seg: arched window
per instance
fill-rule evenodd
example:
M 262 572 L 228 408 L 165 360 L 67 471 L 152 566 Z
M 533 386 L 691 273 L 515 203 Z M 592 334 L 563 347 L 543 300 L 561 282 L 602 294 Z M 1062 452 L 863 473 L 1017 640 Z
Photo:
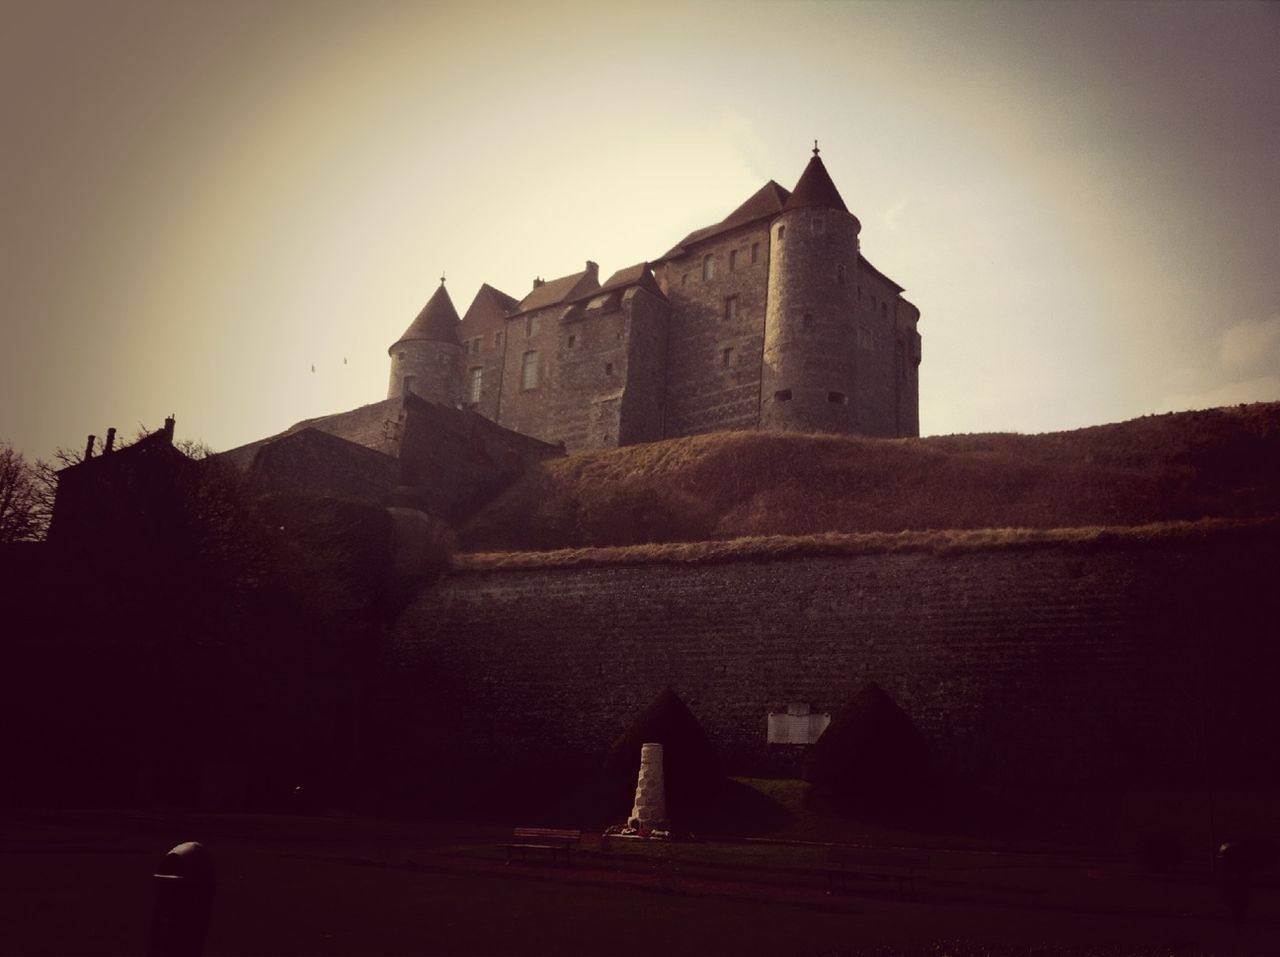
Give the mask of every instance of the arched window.
M 713 279 L 715 274 L 715 260 L 714 256 L 709 254 L 703 258 L 703 280 L 708 281 Z

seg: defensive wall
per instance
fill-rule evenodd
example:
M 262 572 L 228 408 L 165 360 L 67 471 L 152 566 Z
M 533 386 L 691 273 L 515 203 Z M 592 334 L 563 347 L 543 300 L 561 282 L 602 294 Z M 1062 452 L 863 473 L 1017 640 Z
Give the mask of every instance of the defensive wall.
M 384 663 L 405 729 L 414 728 L 410 752 L 426 764 L 461 757 L 590 764 L 666 684 L 674 687 L 718 745 L 731 773 L 792 773 L 804 748 L 766 743 L 767 714 L 797 703 L 835 712 L 870 679 L 879 682 L 919 724 L 940 764 L 998 784 L 1202 784 L 1206 775 L 1236 779 L 1276 775 L 1280 741 L 1272 694 L 1280 597 L 1272 585 L 1280 549 L 1280 524 L 1231 526 L 1213 522 L 1086 533 L 964 534 L 946 536 L 829 536 L 818 546 L 766 540 L 760 547 L 684 546 L 505 558 L 463 557 L 456 572 L 418 596 L 397 623 Z

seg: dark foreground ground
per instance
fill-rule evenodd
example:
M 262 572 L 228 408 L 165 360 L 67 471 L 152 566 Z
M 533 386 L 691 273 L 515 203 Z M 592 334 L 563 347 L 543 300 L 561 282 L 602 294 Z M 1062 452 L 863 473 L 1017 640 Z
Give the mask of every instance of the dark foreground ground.
M 452 823 L 402 822 L 341 817 L 32 811 L 0 815 L 0 954 L 129 954 L 143 951 L 152 903 L 151 873 L 162 854 L 181 840 L 202 840 L 215 856 L 218 884 L 207 954 L 582 954 L 586 955 L 771 954 L 781 955 L 926 954 L 1280 954 L 1280 890 L 1274 880 L 1256 890 L 1248 921 L 1231 921 L 1208 875 L 1189 867 L 1168 876 L 1143 875 L 1127 858 L 1065 853 L 934 849 L 914 897 L 887 881 L 858 884 L 847 894 L 827 892 L 823 872 L 826 849 L 811 846 L 714 843 L 660 847 L 626 844 L 603 847 L 590 837 L 571 868 L 503 863 L 504 829 Z

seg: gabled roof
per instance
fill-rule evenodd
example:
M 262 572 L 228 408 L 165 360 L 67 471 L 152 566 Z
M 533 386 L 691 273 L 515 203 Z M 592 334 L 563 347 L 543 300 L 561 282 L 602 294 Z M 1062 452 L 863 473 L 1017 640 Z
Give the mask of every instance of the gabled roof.
M 519 303 L 515 298 L 485 283 L 481 286 L 463 318 L 464 323 L 502 318 L 517 310 Z
M 436 290 L 418 315 L 398 340 L 390 347 L 389 352 L 402 342 L 412 340 L 427 340 L 458 343 L 458 330 L 459 316 L 443 282 Z
M 829 208 L 849 212 L 816 150 L 785 204 L 785 209 L 812 207 Z
M 597 268 L 594 263 L 588 263 L 585 270 L 571 275 L 547 281 L 536 287 L 518 304 L 518 312 L 527 312 L 553 305 L 591 293 L 599 287 Z
M 724 219 L 716 224 L 698 229 L 689 234 L 658 260 L 659 262 L 683 253 L 693 244 L 727 231 L 773 215 L 783 210 L 790 193 L 774 181 L 770 180 Z
M 598 293 L 635 286 L 639 286 L 654 294 L 665 298 L 653 274 L 648 262 L 643 262 L 618 270 L 599 287 Z

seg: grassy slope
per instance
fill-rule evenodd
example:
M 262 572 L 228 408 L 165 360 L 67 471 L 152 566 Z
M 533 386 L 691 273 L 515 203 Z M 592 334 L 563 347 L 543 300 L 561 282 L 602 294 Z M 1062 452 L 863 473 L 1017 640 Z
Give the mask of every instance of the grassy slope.
M 1280 514 L 1280 402 L 1148 417 L 1118 424 L 1044 435 L 984 434 L 897 440 L 744 432 L 704 435 L 575 456 L 539 465 L 462 528 L 463 547 L 472 551 L 511 551 L 733 539 L 749 536 L 953 529 L 1127 526 L 1215 517 L 1244 518 Z

